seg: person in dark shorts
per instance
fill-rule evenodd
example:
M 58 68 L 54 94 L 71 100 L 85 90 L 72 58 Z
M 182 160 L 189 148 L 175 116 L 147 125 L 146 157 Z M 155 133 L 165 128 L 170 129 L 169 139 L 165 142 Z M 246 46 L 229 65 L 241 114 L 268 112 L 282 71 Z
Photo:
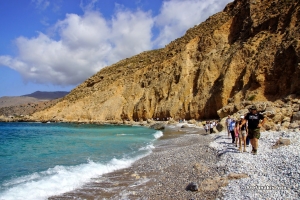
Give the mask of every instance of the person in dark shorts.
M 248 136 L 250 140 L 250 142 L 252 146 L 252 152 L 250 153 L 257 154 L 258 145 L 258 141 L 260 137 L 260 129 L 264 124 L 266 120 L 266 118 L 261 114 L 257 112 L 257 109 L 255 105 L 251 106 L 250 111 L 251 112 L 247 113 L 244 119 L 241 124 L 242 127 L 248 120 Z
M 233 119 L 232 119 L 229 125 L 229 129 L 231 134 L 232 140 L 233 145 L 235 142 L 235 134 L 234 130 L 236 121 Z

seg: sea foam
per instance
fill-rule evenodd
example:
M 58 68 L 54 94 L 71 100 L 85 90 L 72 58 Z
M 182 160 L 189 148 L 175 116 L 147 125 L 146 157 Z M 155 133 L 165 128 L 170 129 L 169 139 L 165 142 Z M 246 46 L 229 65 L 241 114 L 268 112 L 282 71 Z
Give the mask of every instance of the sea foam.
M 1 190 L 5 186 L 5 191 L 0 194 L 0 199 L 11 200 L 25 200 L 23 199 L 37 200 L 46 199 L 51 196 L 62 194 L 66 192 L 71 191 L 82 186 L 86 183 L 90 181 L 91 178 L 99 176 L 103 174 L 112 172 L 116 170 L 129 167 L 133 162 L 139 159 L 144 156 L 140 156 L 132 159 L 113 159 L 106 164 L 96 163 L 90 160 L 88 163 L 82 164 L 75 166 L 57 166 L 46 171 L 22 177 L 8 181 L 3 184 Z
M 161 131 L 156 131 L 158 132 L 154 133 L 154 137 L 157 139 L 163 136 L 163 132 Z

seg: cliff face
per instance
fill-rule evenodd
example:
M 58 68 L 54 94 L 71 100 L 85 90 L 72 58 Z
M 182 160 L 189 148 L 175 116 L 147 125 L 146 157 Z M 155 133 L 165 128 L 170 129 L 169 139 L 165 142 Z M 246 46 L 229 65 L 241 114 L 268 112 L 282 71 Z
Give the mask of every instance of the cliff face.
M 300 2 L 296 0 L 237 0 L 227 5 L 223 12 L 218 13 L 199 25 L 189 29 L 183 37 L 172 42 L 163 49 L 145 52 L 130 58 L 125 59 L 111 66 L 105 68 L 85 81 L 54 106 L 34 115 L 35 120 L 96 121 L 132 119 L 161 118 L 172 117 L 176 119 L 182 118 L 189 119 L 201 119 L 217 117 L 217 110 L 227 104 L 229 99 L 233 102 L 238 103 L 245 100 L 264 101 L 273 101 L 291 94 L 300 94 Z

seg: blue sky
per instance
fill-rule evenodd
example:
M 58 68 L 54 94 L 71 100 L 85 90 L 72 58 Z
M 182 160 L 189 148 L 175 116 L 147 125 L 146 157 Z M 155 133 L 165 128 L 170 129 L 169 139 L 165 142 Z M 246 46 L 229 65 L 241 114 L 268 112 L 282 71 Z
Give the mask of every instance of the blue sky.
M 0 46 L 0 96 L 17 96 L 31 93 L 37 91 L 69 91 L 104 67 L 112 64 L 120 60 L 137 54 L 144 51 L 163 47 L 173 40 L 184 35 L 186 30 L 200 23 L 213 14 L 222 10 L 230 0 L 114 0 L 0 0 L 0 25 L 1 29 Z

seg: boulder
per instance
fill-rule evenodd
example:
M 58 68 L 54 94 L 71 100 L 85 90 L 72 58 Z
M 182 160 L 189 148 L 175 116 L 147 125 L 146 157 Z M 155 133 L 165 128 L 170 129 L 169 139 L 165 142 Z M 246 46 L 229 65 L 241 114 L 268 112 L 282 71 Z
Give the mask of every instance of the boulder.
M 238 110 L 235 110 L 235 106 L 232 104 L 228 104 L 230 105 L 225 106 L 217 111 L 218 116 L 221 118 L 223 118 L 227 116 L 232 114 Z
M 293 110 L 291 106 L 289 105 L 285 106 L 287 107 L 281 108 L 281 112 L 284 116 L 291 117 L 293 114 Z
M 197 126 L 201 128 L 203 128 L 203 123 L 201 122 L 197 122 L 196 125 Z
M 289 117 L 284 117 L 282 121 L 283 122 L 290 122 L 291 120 L 291 118 Z
M 222 118 L 220 122 L 219 121 L 218 125 L 224 127 L 225 130 L 226 128 L 226 121 L 227 117 L 223 117 L 225 118 Z
M 182 128 L 189 128 L 189 125 L 185 124 L 180 127 Z
M 186 188 L 187 191 L 198 191 L 199 187 L 198 189 L 198 184 L 197 184 L 193 182 L 191 182 L 191 184 L 190 182 Z
M 300 119 L 300 111 L 296 112 L 294 112 L 292 116 L 292 121 L 299 121 Z
M 239 119 L 241 117 L 239 116 L 244 116 L 250 111 L 247 109 L 242 109 L 237 112 L 238 116 Z
M 286 146 L 291 144 L 291 143 L 290 139 L 286 139 L 280 138 L 279 139 L 274 145 L 272 148 L 276 148 L 274 149 L 281 147 L 282 146 Z
M 292 108 L 293 112 L 298 112 L 300 107 L 299 104 L 293 104 Z
M 153 120 L 149 119 L 147 119 L 147 123 L 149 124 L 153 123 Z
M 273 122 L 277 124 L 277 123 L 281 123 L 283 119 L 283 117 L 281 113 L 276 114 L 273 118 L 272 117 Z
M 234 104 L 234 109 L 239 111 L 240 110 L 244 109 L 245 106 L 241 103 L 236 103 L 238 104 Z
M 263 114 L 268 117 L 273 118 L 276 114 L 277 113 L 275 108 L 273 107 L 266 107 L 266 108 Z
M 225 124 L 219 123 L 218 123 L 216 127 L 216 129 L 220 132 L 224 130 L 225 130 Z
M 219 133 L 218 129 L 215 127 L 213 129 L 213 133 Z
M 245 107 L 250 105 L 252 105 L 252 102 L 250 101 L 244 101 L 240 104 L 244 105 L 242 106 Z
M 284 106 L 286 104 L 281 100 L 276 100 L 274 103 L 276 106 L 280 108 Z
M 297 95 L 295 94 L 291 94 L 289 95 L 284 99 L 287 101 L 293 101 L 291 100 L 296 99 Z
M 188 124 L 196 124 L 198 122 L 194 119 L 192 119 L 188 121 Z
M 169 120 L 168 123 L 169 124 L 176 124 L 177 122 L 177 120 L 176 122 L 173 118 Z
M 283 123 L 282 124 L 283 129 L 284 128 L 288 128 L 290 124 L 290 122 L 285 122 Z
M 299 128 L 299 124 L 295 122 L 294 122 L 290 124 L 288 128 L 291 129 L 295 129 Z
M 163 130 L 165 128 L 165 124 L 163 123 L 158 123 L 151 125 L 150 128 L 157 130 Z
M 267 121 L 264 125 L 265 130 L 267 131 L 271 130 L 275 130 L 276 128 L 276 127 L 275 123 L 271 121 Z
M 279 123 L 275 125 L 274 130 L 277 131 L 281 131 L 281 124 Z
M 264 112 L 267 106 L 267 102 L 257 102 L 254 104 L 256 107 L 258 112 Z M 253 104 L 251 105 L 246 106 L 246 110 L 247 108 L 249 110 Z

